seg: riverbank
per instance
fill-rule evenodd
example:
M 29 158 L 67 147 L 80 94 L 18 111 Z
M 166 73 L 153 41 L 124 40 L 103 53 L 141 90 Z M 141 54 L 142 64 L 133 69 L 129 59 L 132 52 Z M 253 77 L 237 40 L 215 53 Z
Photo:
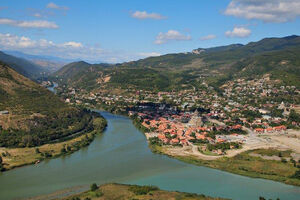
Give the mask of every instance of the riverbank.
M 266 149 L 260 148 L 242 151 L 236 154 L 220 156 L 210 155 L 206 155 L 193 148 L 185 147 L 187 148 L 169 145 L 159 145 L 152 141 L 148 135 L 149 130 L 142 126 L 139 120 L 134 118 L 131 118 L 134 124 L 140 131 L 144 133 L 147 139 L 149 147 L 152 152 L 166 155 L 188 163 L 212 168 L 254 178 L 260 178 L 272 180 L 296 186 L 300 186 L 299 167 L 299 161 L 294 161 L 292 151 L 283 151 L 271 148 Z M 272 152 L 276 159 L 269 159 L 264 156 L 263 152 Z M 290 152 L 283 154 L 287 157 L 278 157 L 277 155 L 281 154 L 284 152 Z M 256 152 L 258 152 L 258 156 L 254 156 Z
M 272 160 L 264 159 L 259 156 L 253 156 L 253 152 L 268 151 L 267 149 L 250 150 L 239 154 L 233 157 L 223 157 L 211 160 L 198 159 L 198 157 L 189 155 L 190 156 L 184 156 L 171 153 L 170 148 L 156 145 L 149 144 L 150 149 L 155 153 L 164 154 L 182 161 L 199 166 L 203 166 L 233 173 L 254 178 L 260 178 L 267 179 L 280 182 L 291 185 L 300 186 L 300 177 L 296 175 L 298 174 L 299 168 L 295 166 L 292 162 L 286 160 L 289 160 L 284 157 L 284 161 Z
M 105 184 L 97 188 L 95 184 L 93 188 L 91 185 L 91 190 L 75 195 L 70 196 L 66 198 L 60 200 L 69 200 L 73 199 L 80 200 L 90 199 L 97 200 L 107 199 L 111 200 L 124 199 L 138 199 L 149 200 L 153 199 L 160 200 L 170 199 L 193 200 L 226 200 L 222 198 L 215 198 L 206 196 L 202 194 L 185 193 L 181 192 L 169 191 L 161 190 L 154 186 L 139 186 L 135 185 L 113 184 Z
M 106 120 L 102 117 L 97 117 L 93 119 L 93 125 L 94 129 L 87 133 L 81 134 L 74 138 L 71 138 L 67 141 L 48 144 L 45 144 L 41 146 L 36 147 L 16 148 L 0 148 L 0 154 L 3 160 L 3 165 L 4 171 L 10 170 L 14 168 L 32 164 L 37 164 L 42 161 L 46 159 L 50 159 L 60 157 L 58 156 L 68 155 L 80 149 L 89 145 L 94 139 L 96 135 L 103 132 L 107 124 Z

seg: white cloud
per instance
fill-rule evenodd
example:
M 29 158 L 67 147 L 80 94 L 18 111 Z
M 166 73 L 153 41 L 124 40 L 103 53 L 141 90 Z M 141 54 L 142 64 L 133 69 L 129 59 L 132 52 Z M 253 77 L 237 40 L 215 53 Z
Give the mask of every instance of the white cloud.
M 216 38 L 216 35 L 210 34 L 211 35 L 204 36 L 199 39 L 201 40 L 211 40 Z
M 131 14 L 131 17 L 139 19 L 154 19 L 159 20 L 166 19 L 166 17 L 160 14 L 156 13 L 148 13 L 145 11 L 135 11 L 135 12 Z
M 69 41 L 62 43 L 57 43 L 44 39 L 34 40 L 30 38 L 24 36 L 20 36 L 9 34 L 4 34 L 0 33 L 0 46 L 1 50 L 8 50 L 19 51 L 30 54 L 35 55 L 49 55 L 58 57 L 63 58 L 80 60 L 84 60 L 92 62 L 95 61 L 100 62 L 108 62 L 112 63 L 130 61 L 151 56 L 158 56 L 161 54 L 154 52 L 149 52 L 151 53 L 143 52 L 133 53 L 121 51 L 115 51 L 103 49 L 97 46 L 87 46 L 79 42 L 73 41 Z
M 43 20 L 37 20 L 33 21 L 21 21 L 17 23 L 18 28 L 19 27 L 30 28 L 43 28 L 56 29 L 58 28 L 58 24 L 57 26 L 54 22 L 51 22 Z
M 0 24 L 13 26 L 25 28 L 42 28 L 55 29 L 59 28 L 58 25 L 53 22 L 48 21 L 44 20 L 40 20 L 26 21 L 19 21 L 11 19 L 5 18 L 0 18 Z
M 224 13 L 227 15 L 231 15 L 233 16 L 240 17 L 248 19 L 256 19 L 261 20 L 265 22 L 278 22 L 276 23 L 286 22 L 294 19 L 300 15 L 300 0 L 232 0 L 229 4 Z
M 233 27 L 235 28 L 231 31 L 226 31 L 225 34 L 227 37 L 238 37 L 242 38 L 247 37 L 251 34 L 251 30 L 244 27 Z
M 39 13 L 33 13 L 32 15 L 35 17 L 40 18 L 43 16 Z
M 26 8 L 26 14 L 30 16 L 32 16 L 38 18 L 47 18 L 51 17 L 55 15 L 55 11 L 54 10 L 46 9 L 42 9 L 30 8 Z
M 47 4 L 46 7 L 47 8 L 52 9 L 63 10 L 67 10 L 70 8 L 63 6 L 59 6 L 56 4 L 52 2 L 51 2 Z
M 170 41 L 176 41 L 191 40 L 191 36 L 189 35 L 185 35 L 179 32 L 180 31 L 172 30 L 167 31 L 169 32 L 164 33 L 160 32 L 157 36 L 155 42 L 155 44 L 162 44 L 166 43 Z
M 64 46 L 72 47 L 79 48 L 84 46 L 80 43 L 76 42 L 67 42 L 63 44 L 65 45 Z
M 12 25 L 16 23 L 16 21 L 11 19 L 4 18 L 0 18 L 0 24 L 8 25 Z

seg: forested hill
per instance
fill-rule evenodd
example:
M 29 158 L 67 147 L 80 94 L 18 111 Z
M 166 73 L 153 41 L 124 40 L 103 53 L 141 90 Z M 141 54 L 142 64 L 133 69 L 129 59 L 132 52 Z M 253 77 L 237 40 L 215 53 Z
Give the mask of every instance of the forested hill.
M 35 146 L 65 138 L 77 132 L 92 129 L 91 125 L 93 116 L 86 110 L 81 109 L 69 106 L 52 93 L 29 79 L 20 74 L 4 63 L 0 63 L 0 143 L 0 147 L 16 147 Z
M 64 67 L 55 75 L 64 82 L 77 87 L 88 87 L 88 89 L 93 89 L 101 87 L 110 88 L 119 88 L 121 89 L 130 88 L 156 90 L 173 90 L 191 87 L 196 87 L 201 85 L 203 81 L 217 87 L 226 81 L 236 78 L 251 78 L 269 73 L 273 79 L 279 79 L 285 84 L 291 84 L 300 87 L 300 78 L 299 74 L 300 68 L 300 59 L 299 55 L 300 47 L 300 37 L 294 35 L 281 38 L 266 38 L 256 42 L 251 42 L 246 45 L 236 44 L 225 46 L 204 49 L 200 48 L 188 53 L 169 54 L 160 56 L 147 58 L 136 61 L 112 65 L 105 67 L 102 65 L 91 65 L 83 62 L 73 63 Z
M 1 61 L 7 64 L 16 71 L 24 76 L 29 78 L 32 79 L 36 79 L 40 77 L 45 75 L 45 74 L 49 73 L 49 70 L 38 65 L 25 59 L 17 57 L 4 53 L 0 51 L 0 61 Z

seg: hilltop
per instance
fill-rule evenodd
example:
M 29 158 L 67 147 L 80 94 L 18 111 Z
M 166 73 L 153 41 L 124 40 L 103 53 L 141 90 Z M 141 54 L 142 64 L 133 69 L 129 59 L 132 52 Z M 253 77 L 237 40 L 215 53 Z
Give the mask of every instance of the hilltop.
M 300 60 L 299 56 L 300 48 L 300 36 L 289 36 L 281 38 L 266 38 L 256 42 L 251 42 L 246 45 L 238 44 L 204 49 L 202 48 L 196 49 L 189 53 L 184 53 L 170 54 L 154 57 L 147 58 L 136 61 L 112 65 L 106 65 L 102 64 L 94 65 L 83 62 L 76 62 L 67 65 L 54 74 L 54 77 L 59 78 L 63 83 L 80 88 L 86 88 L 90 90 L 101 88 L 104 89 L 125 89 L 129 88 L 162 91 L 180 90 L 186 88 L 199 87 L 204 81 L 215 87 L 219 87 L 228 80 L 232 80 L 236 78 L 250 78 L 261 77 L 266 74 L 270 74 L 272 79 L 276 79 L 280 80 L 285 84 L 292 84 L 300 87 L 299 72 Z

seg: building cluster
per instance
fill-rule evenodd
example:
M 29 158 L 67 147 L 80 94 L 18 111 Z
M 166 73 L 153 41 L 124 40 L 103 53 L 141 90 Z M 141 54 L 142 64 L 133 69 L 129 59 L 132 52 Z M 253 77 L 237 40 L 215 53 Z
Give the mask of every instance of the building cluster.
M 185 89 L 178 91 L 162 91 L 158 92 L 141 90 L 128 89 L 118 94 L 114 94 L 107 90 L 89 92 L 83 89 L 77 89 L 70 87 L 59 87 L 60 95 L 64 98 L 66 102 L 76 104 L 84 104 L 112 110 L 116 112 L 125 112 L 130 115 L 136 115 L 141 121 L 143 126 L 158 138 L 162 144 L 181 145 L 191 145 L 195 143 L 199 143 L 216 144 L 232 142 L 243 143 L 245 140 L 245 130 L 250 131 L 256 134 L 283 133 L 290 127 L 299 127 L 299 121 L 291 121 L 290 116 L 291 111 L 298 109 L 296 105 L 299 105 L 300 93 L 298 89 L 294 86 L 283 86 L 280 82 L 272 80 L 267 75 L 259 79 L 248 80 L 242 79 L 237 79 L 233 81 L 229 81 L 222 85 L 218 91 L 204 82 L 198 88 Z

